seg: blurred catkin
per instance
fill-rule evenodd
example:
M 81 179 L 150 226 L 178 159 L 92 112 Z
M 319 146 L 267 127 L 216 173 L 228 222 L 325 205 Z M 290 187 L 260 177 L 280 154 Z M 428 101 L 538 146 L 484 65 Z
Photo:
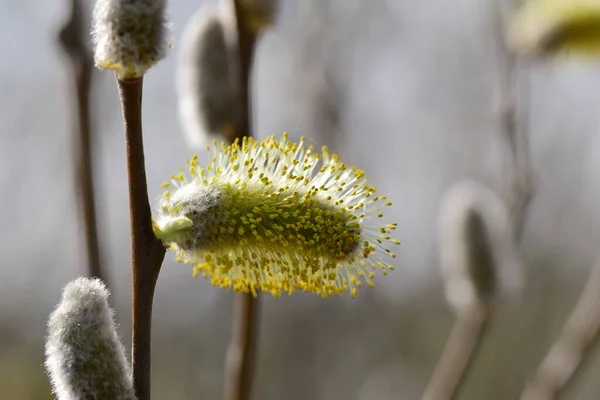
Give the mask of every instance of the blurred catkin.
M 240 0 L 239 3 L 245 18 L 247 24 L 250 28 L 252 32 L 257 33 L 269 26 L 273 24 L 278 8 L 279 0 Z
M 516 13 L 508 33 L 508 43 L 513 50 L 523 54 L 542 54 L 546 55 L 565 54 L 581 56 L 600 56 L 600 0 L 528 0 Z
M 492 300 L 498 295 L 508 291 L 513 292 L 520 288 L 521 282 L 519 258 L 516 251 L 515 240 L 508 210 L 501 200 L 486 187 L 476 182 L 460 182 L 452 186 L 441 202 L 439 224 L 440 267 L 444 282 L 447 301 L 454 308 L 457 318 L 441 356 L 421 400 L 435 400 L 455 398 L 460 389 L 463 378 L 474 359 L 474 355 L 481 342 L 490 313 Z
M 129 365 L 125 356 L 124 348 L 119 339 L 114 320 L 114 314 L 108 303 L 109 292 L 100 279 L 78 278 L 65 286 L 60 303 L 50 316 L 48 326 L 48 334 L 46 344 L 46 369 L 58 400 L 106 399 L 125 400 L 135 399 Z
M 94 45 L 94 56 L 96 64 L 100 69 L 114 70 L 119 80 L 139 78 L 150 68 L 165 57 L 169 46 L 168 36 L 169 28 L 166 18 L 166 0 L 98 0 L 95 5 L 93 15 L 92 37 Z
M 239 115 L 239 88 L 233 76 L 234 72 L 230 64 L 230 55 L 226 39 L 226 27 L 219 8 L 207 6 L 197 11 L 191 18 L 183 32 L 177 70 L 177 88 L 180 119 L 190 147 L 203 148 L 215 137 L 223 138 L 231 142 L 238 135 L 235 128 Z
M 518 292 L 522 285 L 523 278 L 515 240 L 510 223 L 508 210 L 502 201 L 492 192 L 484 186 L 475 182 L 461 182 L 452 187 L 442 200 L 441 206 L 439 231 L 440 249 L 440 268 L 445 281 L 445 289 L 448 302 L 458 313 L 467 309 L 482 300 L 487 301 L 498 294 L 506 294 Z

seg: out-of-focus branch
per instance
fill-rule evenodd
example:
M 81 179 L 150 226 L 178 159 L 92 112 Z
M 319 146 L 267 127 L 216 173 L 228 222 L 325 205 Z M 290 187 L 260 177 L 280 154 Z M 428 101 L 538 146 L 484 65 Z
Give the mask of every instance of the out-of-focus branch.
M 243 0 L 224 0 L 228 5 L 224 8 L 229 10 L 233 15 L 234 20 L 231 28 L 235 29 L 235 32 L 229 32 L 228 40 L 236 42 L 230 44 L 229 48 L 235 53 L 231 57 L 232 70 L 237 72 L 236 78 L 239 82 L 240 93 L 239 94 L 239 105 L 240 109 L 238 125 L 238 137 L 252 136 L 252 125 L 251 88 L 251 75 L 257 36 L 257 32 L 251 25 L 248 5 L 243 4 Z
M 458 316 L 435 370 L 421 400 L 448 400 L 453 398 L 463 379 L 476 351 L 481 337 L 484 332 L 489 313 L 489 305 L 484 302 L 478 302 Z
M 600 329 L 600 259 L 591 272 L 587 283 L 577 304 L 568 319 L 560 335 L 539 367 L 534 377 L 527 385 L 520 400 L 552 400 L 561 390 L 565 388 L 585 359 L 586 353 L 597 340 Z
M 259 299 L 254 297 L 250 294 L 235 294 L 234 304 L 232 338 L 227 350 L 225 373 L 225 383 L 224 396 L 225 400 L 249 400 L 251 393 L 258 331 Z M 251 19 L 248 13 L 247 5 L 242 4 L 242 0 L 225 0 L 224 9 L 228 10 L 234 19 L 235 32 L 229 32 L 228 40 L 236 42 L 228 47 L 234 51 L 230 59 L 239 83 L 239 105 L 240 109 L 236 132 L 239 138 L 252 135 L 251 80 L 251 73 L 257 36 L 257 30 L 253 28 Z
M 518 102 L 518 95 L 523 95 L 519 74 L 519 63 L 515 54 L 509 50 L 506 40 L 507 32 L 509 24 L 507 22 L 514 11 L 515 5 L 515 0 L 495 0 L 495 6 L 493 10 L 494 21 L 497 33 L 495 37 L 498 41 L 496 48 L 498 52 L 497 57 L 500 69 L 500 81 L 498 86 L 499 94 L 499 105 L 500 133 L 506 145 L 507 159 L 512 166 L 512 175 L 508 202 L 516 241 L 520 240 L 526 218 L 526 213 L 533 194 L 533 181 L 529 147 L 528 126 L 518 121 L 525 121 L 526 110 L 523 101 Z
M 256 352 L 256 344 L 258 336 L 259 299 L 253 297 L 249 294 L 236 294 L 234 301 L 233 328 L 231 341 L 228 347 L 226 359 L 225 400 L 247 400 L 251 397 L 252 383 L 254 375 L 254 367 Z
M 59 32 L 59 42 L 69 62 L 69 71 L 73 81 L 72 87 L 73 93 L 72 109 L 76 110 L 73 125 L 73 148 L 74 166 L 76 173 L 75 185 L 78 196 L 79 206 L 83 217 L 84 233 L 88 263 L 88 276 L 97 277 L 107 283 L 106 275 L 101 263 L 97 227 L 94 193 L 91 143 L 92 139 L 92 132 L 90 118 L 90 92 L 93 64 L 92 56 L 88 46 L 88 26 L 81 0 L 69 0 L 71 16 Z

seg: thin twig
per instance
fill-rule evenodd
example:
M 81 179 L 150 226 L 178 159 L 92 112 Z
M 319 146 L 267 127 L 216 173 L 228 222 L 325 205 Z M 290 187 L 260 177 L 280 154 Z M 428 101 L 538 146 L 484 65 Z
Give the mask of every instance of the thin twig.
M 251 74 L 256 42 L 257 38 L 256 34 L 249 25 L 248 17 L 244 13 L 244 7 L 241 3 L 241 0 L 224 0 L 231 3 L 227 8 L 234 13 L 235 19 L 235 34 L 227 38 L 236 41 L 235 45 L 230 46 L 235 49 L 237 54 L 232 54 L 231 61 L 238 75 L 237 77 L 240 89 L 239 96 L 240 118 L 237 125 L 237 133 L 239 138 L 252 136 L 252 118 L 251 95 L 250 91 L 251 87 Z
M 485 330 L 486 323 L 488 319 L 489 310 L 487 304 L 479 301 L 472 309 L 459 315 L 453 327 L 441 357 L 436 366 L 436 368 L 422 397 L 422 400 L 448 400 L 454 398 L 457 391 L 465 376 L 471 361 L 477 349 L 481 337 Z
M 519 123 L 524 120 L 525 114 L 524 102 L 517 100 L 518 95 L 523 95 L 521 81 L 519 77 L 519 64 L 517 58 L 508 47 L 506 41 L 507 20 L 513 12 L 515 4 L 515 0 L 495 0 L 494 20 L 498 34 L 494 36 L 499 40 L 495 48 L 499 51 L 497 56 L 500 66 L 500 72 L 499 93 L 500 97 L 499 116 L 501 125 L 500 133 L 506 144 L 507 158 L 512 166 L 512 179 L 508 206 L 511 213 L 512 224 L 516 241 L 521 239 L 527 212 L 533 193 L 532 165 L 531 165 L 527 124 Z
M 592 270 L 587 283 L 577 304 L 568 319 L 560 335 L 539 367 L 534 378 L 529 382 L 521 396 L 521 400 L 552 400 L 559 392 L 565 388 L 583 362 L 588 351 L 598 338 L 600 327 L 600 260 Z
M 250 294 L 236 294 L 234 301 L 232 336 L 227 352 L 225 370 L 225 377 L 224 400 L 249 400 L 251 393 L 258 331 L 259 299 L 254 297 Z M 236 69 L 240 92 L 239 106 L 240 108 L 239 119 L 236 130 L 238 138 L 248 137 L 252 136 L 251 81 L 251 73 L 256 40 L 256 35 L 250 27 L 243 13 L 243 7 L 238 0 L 223 0 L 227 3 L 225 8 L 235 15 L 235 34 L 229 37 L 229 40 L 235 39 L 235 46 L 229 46 L 236 50 L 236 54 L 232 54 L 231 63 Z
M 59 42 L 70 64 L 70 72 L 73 79 L 73 108 L 77 110 L 73 125 L 73 132 L 74 166 L 76 173 L 75 186 L 78 193 L 78 200 L 83 218 L 84 232 L 88 262 L 88 275 L 92 277 L 98 277 L 108 284 L 106 275 L 101 263 L 97 227 L 94 193 L 91 146 L 92 135 L 90 117 L 90 90 L 93 66 L 92 56 L 87 45 L 87 25 L 81 0 L 70 0 L 71 14 L 69 19 L 61 29 L 59 33 Z
M 259 314 L 259 303 L 258 298 L 254 298 L 249 294 L 236 294 L 234 301 L 233 326 L 232 338 L 227 350 L 226 363 L 225 400 L 249 400 L 252 387 L 253 372 L 256 352 L 256 343 L 258 334 L 257 329 L 257 322 Z
M 136 395 L 138 400 L 150 400 L 151 351 L 151 325 L 153 297 L 156 284 L 166 250 L 160 241 L 155 236 L 152 229 L 151 212 L 147 191 L 142 131 L 142 98 L 143 78 L 127 80 L 117 80 L 122 107 L 127 153 L 127 166 L 129 182 L 129 190 L 132 266 L 132 359 L 134 386 Z

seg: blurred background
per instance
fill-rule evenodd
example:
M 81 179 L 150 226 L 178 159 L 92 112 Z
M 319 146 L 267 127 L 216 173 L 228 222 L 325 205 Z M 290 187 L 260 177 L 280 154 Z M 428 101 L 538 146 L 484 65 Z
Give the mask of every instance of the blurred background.
M 495 25 L 496 0 L 428 0 L 284 0 L 276 24 L 259 39 L 252 82 L 255 132 L 258 138 L 287 131 L 294 138 L 304 135 L 315 145 L 327 144 L 347 162 L 365 170 L 376 187 L 395 202 L 385 218 L 398 223 L 397 236 L 401 241 L 395 272 L 376 282 L 376 289 L 361 291 L 356 300 L 299 294 L 278 299 L 262 297 L 254 398 L 263 400 L 296 399 L 358 400 L 419 399 L 434 369 L 455 317 L 446 304 L 438 264 L 437 228 L 440 199 L 453 183 L 466 178 L 479 180 L 501 195 L 507 191 L 508 172 L 497 110 L 500 73 Z M 71 136 L 71 92 L 68 66 L 57 41 L 57 31 L 68 15 L 68 2 L 0 0 L 0 136 L 0 255 L 0 397 L 8 399 L 51 399 L 50 388 L 43 368 L 45 324 L 67 281 L 86 273 L 85 245 L 75 196 Z M 600 167 L 600 64 L 564 60 L 528 62 L 518 70 L 528 92 L 518 102 L 526 111 L 520 122 L 530 138 L 535 190 L 526 220 L 521 249 L 527 282 L 520 296 L 498 303 L 475 366 L 469 373 L 459 399 L 516 399 L 557 336 L 600 253 L 600 185 L 596 174 Z M 191 268 L 174 262 L 172 253 L 167 253 L 154 299 L 152 387 L 154 399 L 220 399 L 223 391 L 224 357 L 231 329 L 232 294 L 192 277 Z M 92 91 L 93 151 L 101 256 L 106 265 L 123 342 L 130 346 L 131 291 L 127 181 L 120 106 L 113 74 L 94 70 Z M 169 2 L 175 38 L 175 50 L 147 74 L 144 81 L 144 137 L 150 200 L 161 194 L 160 184 L 194 153 L 186 144 L 178 116 L 175 81 L 179 37 L 190 15 L 208 1 L 182 0 Z M 563 397 L 570 399 L 597 399 L 600 356 L 593 353 Z

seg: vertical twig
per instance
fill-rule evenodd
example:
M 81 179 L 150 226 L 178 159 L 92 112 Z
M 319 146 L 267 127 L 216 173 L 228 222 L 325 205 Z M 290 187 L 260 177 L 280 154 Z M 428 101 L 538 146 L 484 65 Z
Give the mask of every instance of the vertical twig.
M 590 276 L 577 304 L 568 319 L 560 335 L 539 367 L 533 379 L 527 385 L 520 400 L 552 400 L 559 392 L 565 388 L 585 359 L 586 352 L 597 340 L 600 329 L 600 260 L 592 270 Z
M 237 128 L 238 137 L 252 136 L 252 129 L 251 86 L 251 76 L 256 40 L 256 34 L 249 25 L 249 21 L 244 12 L 244 7 L 241 3 L 241 0 L 224 0 L 230 2 L 229 9 L 234 13 L 235 21 L 235 34 L 236 45 L 232 46 L 237 50 L 237 54 L 232 58 L 234 66 L 237 70 L 240 90 L 240 104 L 240 117 Z
M 139 400 L 150 400 L 151 354 L 151 329 L 152 305 L 155 287 L 166 250 L 160 241 L 155 236 L 152 229 L 151 212 L 148 198 L 145 168 L 142 129 L 142 99 L 143 77 L 129 80 L 117 80 L 122 107 L 127 154 L 127 166 L 129 182 L 129 190 L 132 266 L 132 361 L 134 385 L 136 395 Z
M 225 400 L 249 400 L 251 392 L 257 339 L 258 333 L 259 299 L 254 297 L 250 294 L 235 294 L 232 333 L 232 338 L 227 350 L 225 372 L 225 383 L 224 396 Z M 256 40 L 256 34 L 250 27 L 239 0 L 223 0 L 227 2 L 226 8 L 234 14 L 235 26 L 235 47 L 237 54 L 231 58 L 238 74 L 240 92 L 239 107 L 240 107 L 239 120 L 237 126 L 237 137 L 252 136 L 251 81 L 251 72 Z
M 235 294 L 233 318 L 233 329 L 231 341 L 227 349 L 226 362 L 225 400 L 249 400 L 252 387 L 253 373 L 256 351 L 256 343 L 258 334 L 257 329 L 257 322 L 259 315 L 259 299 L 253 297 L 249 294 Z
M 526 111 L 522 103 L 520 105 L 517 98 L 521 88 L 519 76 L 519 64 L 517 58 L 509 49 L 506 42 L 507 21 L 514 9 L 515 0 L 496 0 L 496 6 L 494 10 L 494 20 L 497 32 L 496 38 L 499 42 L 495 45 L 498 52 L 497 58 L 500 64 L 500 80 L 499 87 L 500 103 L 499 107 L 500 133 L 506 144 L 507 159 L 512 166 L 512 174 L 508 206 L 511 213 L 512 223 L 516 241 L 521 239 L 528 206 L 533 195 L 532 168 L 530 158 L 528 128 L 527 124 L 517 122 L 525 120 Z
M 89 99 L 93 65 L 92 57 L 87 45 L 87 25 L 81 0 L 70 0 L 71 13 L 69 19 L 61 29 L 59 33 L 59 42 L 69 62 L 71 75 L 73 79 L 73 108 L 78 110 L 74 119 L 72 136 L 73 146 L 74 166 L 76 173 L 75 185 L 78 196 L 79 206 L 83 217 L 84 233 L 88 263 L 88 276 L 97 277 L 107 283 L 107 278 L 101 264 L 97 227 L 94 193 L 91 146 L 92 135 L 91 128 Z

